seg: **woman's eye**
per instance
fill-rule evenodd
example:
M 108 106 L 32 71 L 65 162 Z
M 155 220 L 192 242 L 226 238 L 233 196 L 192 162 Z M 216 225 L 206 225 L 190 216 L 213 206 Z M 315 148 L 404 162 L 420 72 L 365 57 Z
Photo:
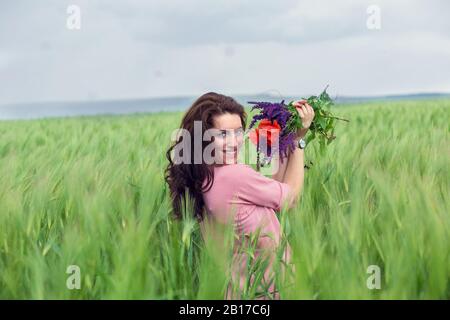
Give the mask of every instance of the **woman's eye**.
M 233 134 L 236 136 L 242 136 L 244 134 L 244 130 L 242 129 L 235 129 L 237 130 L 233 130 L 229 132 L 225 131 L 227 130 L 221 131 L 217 134 L 218 137 L 225 138 L 228 136 L 228 133 Z

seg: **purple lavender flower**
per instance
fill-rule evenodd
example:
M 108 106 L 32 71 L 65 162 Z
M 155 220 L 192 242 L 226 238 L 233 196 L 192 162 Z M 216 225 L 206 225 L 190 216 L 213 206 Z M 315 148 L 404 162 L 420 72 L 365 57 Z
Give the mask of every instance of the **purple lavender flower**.
M 255 115 L 252 119 L 249 128 L 250 129 L 259 121 L 263 119 L 267 119 L 272 121 L 276 120 L 281 128 L 281 132 L 279 138 L 279 150 L 272 150 L 269 148 L 266 156 L 271 157 L 273 151 L 279 151 L 281 161 L 289 155 L 289 154 L 295 147 L 296 132 L 288 131 L 286 124 L 287 124 L 289 120 L 292 115 L 291 113 L 284 103 L 284 99 L 280 103 L 264 102 L 253 102 L 251 101 L 247 103 L 254 105 L 251 110 L 259 109 L 260 113 Z

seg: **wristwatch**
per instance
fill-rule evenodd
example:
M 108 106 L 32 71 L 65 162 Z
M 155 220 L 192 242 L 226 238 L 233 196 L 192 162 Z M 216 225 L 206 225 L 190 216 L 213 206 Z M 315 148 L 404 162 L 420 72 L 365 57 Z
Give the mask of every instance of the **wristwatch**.
M 301 139 L 298 140 L 298 147 L 301 149 L 305 149 L 306 147 L 306 141 L 301 138 Z

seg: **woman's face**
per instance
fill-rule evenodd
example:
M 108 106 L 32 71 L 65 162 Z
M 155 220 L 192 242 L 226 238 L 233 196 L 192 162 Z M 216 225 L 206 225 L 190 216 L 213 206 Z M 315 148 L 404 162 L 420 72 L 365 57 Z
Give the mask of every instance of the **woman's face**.
M 214 135 L 214 139 L 216 154 L 215 160 L 217 164 L 232 164 L 237 162 L 238 153 L 243 141 L 244 130 L 242 126 L 241 119 L 238 114 L 224 113 L 224 114 L 213 116 L 213 122 L 215 131 Z

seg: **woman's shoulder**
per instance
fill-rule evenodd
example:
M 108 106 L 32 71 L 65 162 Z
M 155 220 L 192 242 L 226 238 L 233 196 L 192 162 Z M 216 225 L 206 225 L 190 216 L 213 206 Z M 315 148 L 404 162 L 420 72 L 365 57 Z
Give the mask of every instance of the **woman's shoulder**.
M 231 185 L 237 186 L 243 183 L 246 183 L 255 178 L 253 177 L 259 173 L 249 165 L 241 163 L 236 164 L 231 164 L 219 167 L 216 168 L 215 173 L 215 180 L 219 180 L 228 184 L 233 184 Z
M 244 174 L 253 173 L 254 169 L 249 165 L 242 163 L 237 163 L 235 164 L 230 164 L 216 167 L 216 171 L 220 173 L 229 174 Z

